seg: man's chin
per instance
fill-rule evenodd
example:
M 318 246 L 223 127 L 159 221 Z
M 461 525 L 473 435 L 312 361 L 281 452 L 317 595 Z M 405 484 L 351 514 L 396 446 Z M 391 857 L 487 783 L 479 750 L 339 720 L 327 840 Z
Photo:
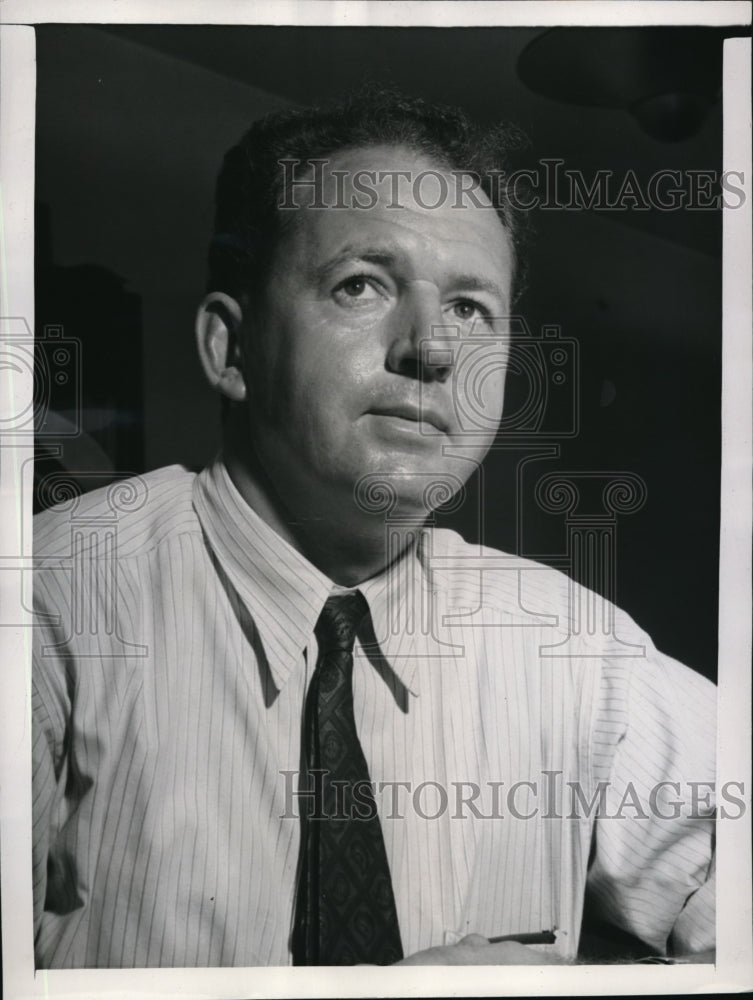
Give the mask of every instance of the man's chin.
M 364 473 L 356 482 L 353 493 L 356 505 L 366 514 L 422 521 L 437 507 L 446 505 L 461 498 L 465 480 L 456 471 L 427 467 L 422 469 L 391 469 Z

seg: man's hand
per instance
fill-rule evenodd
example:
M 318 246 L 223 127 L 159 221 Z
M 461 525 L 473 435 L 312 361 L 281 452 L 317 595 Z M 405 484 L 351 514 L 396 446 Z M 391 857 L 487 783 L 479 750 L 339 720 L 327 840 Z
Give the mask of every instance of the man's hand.
M 554 954 L 538 951 L 516 942 L 500 942 L 492 945 L 484 936 L 471 933 L 454 945 L 433 947 L 414 954 L 395 964 L 398 965 L 529 965 L 562 964 L 562 959 Z

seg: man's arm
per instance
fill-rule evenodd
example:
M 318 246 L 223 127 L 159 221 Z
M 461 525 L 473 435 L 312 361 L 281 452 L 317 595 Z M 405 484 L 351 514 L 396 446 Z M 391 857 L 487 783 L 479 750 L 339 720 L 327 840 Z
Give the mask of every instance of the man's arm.
M 653 648 L 649 642 L 645 659 L 605 664 L 601 713 L 595 727 L 602 737 L 619 718 L 622 728 L 598 778 L 606 781 L 606 806 L 596 820 L 594 847 L 587 883 L 587 904 L 592 916 L 644 941 L 654 955 L 676 957 L 702 956 L 706 962 L 715 945 L 714 881 L 713 876 L 716 690 L 709 681 Z
M 710 941 L 714 939 L 716 890 L 715 865 L 715 857 L 712 861 L 707 880 L 689 899 L 675 924 L 670 937 L 668 949 L 670 955 L 687 961 L 700 962 L 714 962 L 715 950 Z

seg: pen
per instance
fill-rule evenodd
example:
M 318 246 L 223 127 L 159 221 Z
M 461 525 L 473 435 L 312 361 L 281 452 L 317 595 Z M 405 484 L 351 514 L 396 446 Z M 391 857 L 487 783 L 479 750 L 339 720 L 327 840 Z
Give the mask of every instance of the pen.
M 556 940 L 555 930 L 547 930 L 547 931 L 513 934 L 497 936 L 488 938 L 489 943 L 514 942 L 522 944 L 554 944 Z

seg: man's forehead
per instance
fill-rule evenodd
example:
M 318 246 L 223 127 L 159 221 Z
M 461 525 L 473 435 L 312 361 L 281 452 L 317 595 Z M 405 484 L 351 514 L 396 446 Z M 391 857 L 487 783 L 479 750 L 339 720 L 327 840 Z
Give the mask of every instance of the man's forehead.
M 291 227 L 288 234 L 292 239 L 289 249 L 312 280 L 323 279 L 336 274 L 349 263 L 371 264 L 393 272 L 403 281 L 427 280 L 435 284 L 462 284 L 468 288 L 484 289 L 505 302 L 509 297 L 509 285 L 513 268 L 513 255 L 509 240 L 500 223 L 495 234 L 487 234 L 474 230 L 468 231 L 461 225 L 448 226 L 402 209 L 380 219 L 376 211 L 368 214 L 368 221 L 353 209 L 321 213 L 301 211 L 301 225 Z
M 469 190 L 463 177 L 421 154 L 395 146 L 341 151 L 334 155 L 301 185 L 301 197 L 288 218 L 291 233 L 297 233 L 303 251 L 364 259 L 364 255 L 390 257 L 399 262 L 412 253 L 462 256 L 479 262 L 491 258 L 496 266 L 510 267 L 512 253 L 510 237 L 488 197 L 479 189 L 466 198 Z
M 479 181 L 470 171 L 451 168 L 439 157 L 398 144 L 346 148 L 299 167 L 302 172 L 308 170 L 308 179 L 316 178 L 317 184 L 301 185 L 299 205 L 311 206 L 317 198 L 329 206 L 356 201 L 359 206 L 368 206 L 376 197 L 394 210 L 402 208 L 429 211 L 451 206 L 457 210 L 478 207 L 494 212 L 490 198 L 482 189 Z
M 419 220 L 405 210 L 399 215 L 380 220 L 374 213 L 367 223 L 354 212 L 344 212 L 311 228 L 305 227 L 306 235 L 301 243 L 301 250 L 307 256 L 310 267 L 333 269 L 350 261 L 357 261 L 399 271 L 406 279 L 446 268 L 458 272 L 495 275 L 507 271 L 512 257 L 500 226 L 498 241 L 493 242 L 477 232 L 465 232 L 463 226 L 421 225 Z

